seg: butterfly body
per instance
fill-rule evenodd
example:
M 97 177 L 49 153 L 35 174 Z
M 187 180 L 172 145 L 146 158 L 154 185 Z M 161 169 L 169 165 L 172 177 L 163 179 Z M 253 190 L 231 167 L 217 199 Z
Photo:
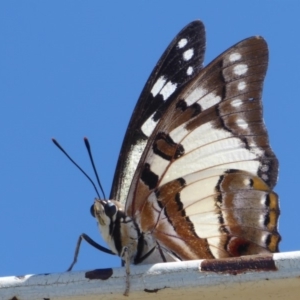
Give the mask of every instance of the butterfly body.
M 123 254 L 124 248 L 126 248 L 129 256 L 128 258 L 129 262 L 133 264 L 157 262 L 158 258 L 155 252 L 157 245 L 151 231 L 147 230 L 142 232 L 138 223 L 124 213 L 123 207 L 118 202 L 109 200 L 96 200 L 93 206 L 93 210 L 92 214 L 94 215 L 98 222 L 99 231 L 113 253 L 124 259 Z M 173 259 L 166 255 L 165 257 L 165 261 L 173 261 Z M 107 213 L 108 209 L 114 207 L 113 212 Z
M 272 190 L 276 183 L 278 172 L 278 160 L 270 147 L 267 130 L 264 124 L 262 110 L 262 88 L 268 62 L 268 49 L 263 37 L 252 37 L 241 41 L 224 52 L 203 69 L 205 33 L 203 24 L 198 20 L 186 26 L 174 39 L 163 54 L 146 83 L 132 116 L 122 146 L 111 191 L 110 200 L 96 200 L 92 208 L 92 214 L 97 218 L 100 231 L 112 251 L 124 260 L 129 275 L 129 263 L 150 263 L 180 260 L 222 258 L 276 252 L 281 238 L 277 230 L 277 223 L 280 212 L 277 194 Z
M 102 236 L 109 246 L 112 251 L 116 254 L 120 256 L 122 255 L 122 251 L 125 246 L 129 249 L 130 256 L 129 258 L 131 263 L 134 263 L 138 251 L 139 235 L 139 230 L 137 226 L 130 217 L 126 216 L 119 204 L 115 201 L 106 201 L 96 200 L 93 206 L 93 212 L 98 221 L 98 225 L 100 232 Z

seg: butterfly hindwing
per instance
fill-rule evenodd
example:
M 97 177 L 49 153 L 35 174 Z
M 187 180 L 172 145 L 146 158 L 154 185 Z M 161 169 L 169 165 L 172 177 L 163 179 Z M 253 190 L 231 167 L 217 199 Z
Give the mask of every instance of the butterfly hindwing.
M 160 247 L 180 259 L 217 258 L 277 251 L 280 237 L 277 231 L 277 220 L 279 215 L 278 198 L 272 190 L 277 181 L 278 162 L 269 145 L 268 136 L 262 117 L 262 88 L 268 61 L 268 50 L 265 41 L 259 37 L 253 37 L 240 42 L 223 53 L 188 82 L 183 89 L 177 92 L 148 139 L 133 179 L 126 204 L 126 213 L 137 221 L 143 233 L 150 232 Z
M 202 67 L 203 63 L 205 47 L 205 30 L 202 21 L 194 21 L 185 27 L 174 39 L 170 44 L 160 59 L 150 76 L 141 94 L 133 113 L 125 135 L 117 165 L 111 190 L 110 199 L 116 199 L 124 204 L 126 200 L 130 184 L 135 171 L 148 139 L 162 115 L 167 109 L 172 102 L 174 93 L 198 74 Z

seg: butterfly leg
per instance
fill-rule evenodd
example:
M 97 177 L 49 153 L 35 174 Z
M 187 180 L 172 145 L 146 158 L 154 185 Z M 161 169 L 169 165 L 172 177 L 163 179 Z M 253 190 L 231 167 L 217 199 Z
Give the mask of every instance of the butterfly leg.
M 128 296 L 129 295 L 130 285 L 130 260 L 128 251 L 128 247 L 124 246 L 121 253 L 121 257 L 125 263 L 126 279 L 126 288 L 124 294 L 124 296 Z
M 83 234 L 80 235 L 77 242 L 75 252 L 73 261 L 71 265 L 67 270 L 67 271 L 71 271 L 74 265 L 76 264 L 79 253 L 80 248 L 82 240 L 84 240 L 92 246 L 97 249 L 103 252 L 113 255 L 115 255 L 115 253 L 108 249 L 102 246 L 97 243 L 87 235 L 83 233 Z
M 157 247 L 161 257 L 163 261 L 163 262 L 167 262 L 167 260 L 163 252 L 159 243 L 157 241 Z
M 146 259 L 153 253 L 156 248 L 156 246 L 154 247 L 144 255 L 141 257 L 135 259 L 134 264 L 139 264 L 141 263 Z

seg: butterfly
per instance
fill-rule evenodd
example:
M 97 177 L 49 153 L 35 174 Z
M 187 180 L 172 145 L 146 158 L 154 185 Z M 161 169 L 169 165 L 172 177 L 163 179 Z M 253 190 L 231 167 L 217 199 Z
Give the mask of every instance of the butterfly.
M 262 89 L 268 63 L 268 47 L 263 37 L 251 37 L 236 44 L 224 52 L 204 68 L 203 64 L 205 48 L 205 29 L 202 21 L 194 21 L 181 30 L 166 49 L 149 77 L 137 103 L 128 126 L 121 149 L 110 194 L 110 200 L 96 199 L 91 208 L 91 213 L 97 220 L 100 232 L 111 250 L 101 247 L 84 234 L 83 238 L 101 250 L 122 257 L 129 275 L 129 264 L 137 264 L 199 259 L 223 258 L 265 253 L 276 252 L 281 238 L 276 226 L 280 212 L 277 194 L 272 191 L 276 183 L 278 174 L 278 160 L 270 147 L 267 130 L 264 124 L 262 110 Z M 130 290 L 128 280 L 125 294 Z

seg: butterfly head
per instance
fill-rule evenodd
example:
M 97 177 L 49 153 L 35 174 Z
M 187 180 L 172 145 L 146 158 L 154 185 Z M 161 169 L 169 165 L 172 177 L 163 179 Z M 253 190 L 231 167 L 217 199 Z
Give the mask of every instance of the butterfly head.
M 93 217 L 95 217 L 98 221 L 100 226 L 110 226 L 108 225 L 115 221 L 118 211 L 123 209 L 119 206 L 121 205 L 115 201 L 111 200 L 104 200 L 96 199 L 94 203 L 91 207 L 90 211 Z

